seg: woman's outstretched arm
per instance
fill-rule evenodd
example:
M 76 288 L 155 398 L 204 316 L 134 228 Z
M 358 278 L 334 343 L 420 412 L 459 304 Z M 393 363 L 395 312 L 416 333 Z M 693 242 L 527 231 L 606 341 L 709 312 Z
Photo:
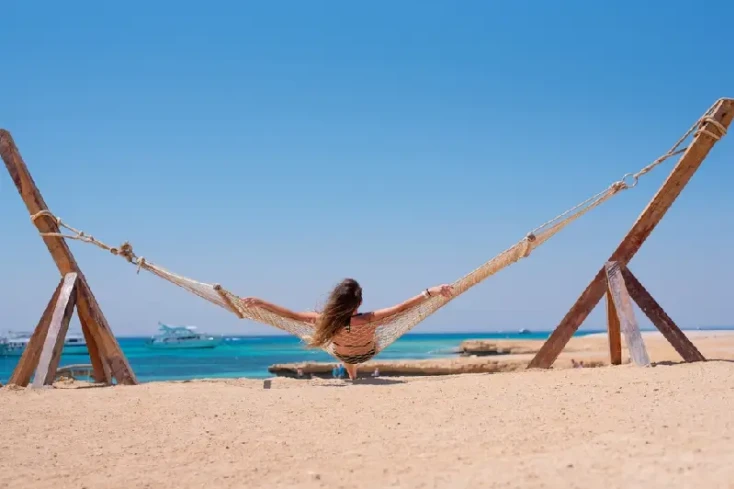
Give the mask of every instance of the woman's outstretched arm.
M 434 296 L 441 295 L 449 298 L 453 293 L 453 287 L 447 284 L 443 284 L 427 289 L 423 292 L 400 303 L 391 307 L 377 310 L 359 316 L 363 321 L 368 322 L 377 321 L 409 309 Z
M 245 307 L 259 307 L 284 317 L 304 322 L 315 323 L 319 316 L 319 313 L 306 311 L 302 312 L 296 312 L 286 308 L 255 297 L 242 298 L 242 302 Z

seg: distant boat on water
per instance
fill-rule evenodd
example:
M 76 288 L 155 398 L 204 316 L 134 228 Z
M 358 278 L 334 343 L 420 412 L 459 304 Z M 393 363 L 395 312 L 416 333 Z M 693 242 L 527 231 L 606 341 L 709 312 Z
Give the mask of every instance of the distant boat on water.
M 21 356 L 27 345 L 30 340 L 31 333 L 10 331 L 4 336 L 0 336 L 0 356 Z
M 63 354 L 72 355 L 79 355 L 88 354 L 88 348 L 83 334 L 77 333 L 68 333 L 64 342 Z
M 0 336 L 0 356 L 21 356 L 30 340 L 32 333 L 26 332 L 14 332 L 10 331 L 6 336 Z M 88 350 L 84 336 L 82 334 L 69 332 L 65 339 L 62 354 L 69 355 L 77 355 L 88 354 Z
M 214 348 L 220 344 L 223 340 L 222 336 L 217 336 L 195 332 L 197 326 L 170 326 L 159 322 L 159 329 L 160 333 L 147 340 L 146 347 L 157 349 L 193 349 Z

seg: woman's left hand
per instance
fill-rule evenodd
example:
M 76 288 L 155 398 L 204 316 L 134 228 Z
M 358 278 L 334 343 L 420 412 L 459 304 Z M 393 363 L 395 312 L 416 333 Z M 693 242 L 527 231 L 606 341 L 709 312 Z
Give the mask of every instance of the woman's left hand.
M 436 286 L 429 289 L 430 296 L 434 296 L 440 294 L 446 297 L 450 297 L 453 293 L 453 289 L 452 285 L 446 284 Z

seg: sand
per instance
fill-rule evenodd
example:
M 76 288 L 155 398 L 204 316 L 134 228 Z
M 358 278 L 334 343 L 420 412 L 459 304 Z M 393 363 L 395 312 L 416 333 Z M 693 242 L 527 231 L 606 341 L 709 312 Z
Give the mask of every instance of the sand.
M 43 391 L 0 389 L 2 428 L 0 453 L 0 488 L 291 488 L 473 488 L 477 487 L 574 488 L 686 487 L 734 488 L 734 363 L 723 359 L 694 364 L 664 363 L 648 368 L 624 366 L 411 378 L 387 378 L 361 381 L 273 379 L 271 389 L 263 389 L 263 381 L 239 380 L 150 383 L 136 386 L 78 388 L 61 384 Z M 706 356 L 720 358 L 734 346 L 734 337 L 691 337 Z M 648 339 L 653 360 L 659 355 L 654 339 Z

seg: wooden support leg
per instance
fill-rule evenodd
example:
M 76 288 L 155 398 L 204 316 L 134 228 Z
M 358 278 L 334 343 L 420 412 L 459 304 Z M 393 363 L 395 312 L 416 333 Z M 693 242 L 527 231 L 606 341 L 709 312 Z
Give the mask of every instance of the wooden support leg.
M 108 362 L 102 356 L 102 349 L 100 346 L 100 341 L 97 337 L 95 329 L 89 326 L 86 317 L 79 316 L 79 318 L 87 346 L 93 370 L 92 376 L 95 382 L 111 384 L 112 377 Z M 77 304 L 79 301 L 79 291 L 77 287 Z
M 718 139 L 715 135 L 722 135 L 721 128 L 707 120 L 702 125 L 701 130 L 681 157 L 671 173 L 644 210 L 608 261 L 616 261 L 625 266 L 633 258 L 694 174 Z M 606 269 L 602 267 L 529 364 L 527 368 L 549 368 L 553 363 L 576 331 L 601 299 L 606 291 Z M 724 99 L 717 106 L 710 118 L 727 130 L 734 117 L 734 99 Z
M 634 313 L 632 305 L 632 301 L 627 290 L 621 271 L 619 262 L 608 262 L 605 267 L 607 272 L 609 287 L 622 332 L 625 338 L 629 353 L 635 364 L 642 366 L 649 366 L 650 362 Z
M 101 350 L 100 355 L 103 362 L 107 364 L 109 370 L 119 384 L 136 384 L 137 381 L 128 363 L 101 310 L 86 282 L 79 282 L 77 308 L 80 318 L 87 327 L 94 332 L 95 343 Z
M 35 369 L 38 364 L 41 353 L 51 321 L 53 313 L 59 298 L 64 281 L 62 279 L 43 313 L 39 322 L 36 327 L 17 364 L 8 382 L 9 385 L 15 385 L 23 387 L 28 385 Z
M 121 384 L 136 384 L 137 380 L 114 336 L 107 321 L 71 251 L 63 238 L 48 236 L 42 238 L 62 275 L 73 272 L 78 273 L 77 294 L 77 309 L 83 328 L 86 329 L 85 337 L 94 339 L 92 349 L 97 348 L 97 357 L 101 357 L 101 366 L 95 369 L 95 378 L 104 378 L 109 379 L 110 375 L 104 371 L 106 363 L 112 376 Z M 0 155 L 30 214 L 35 215 L 42 211 L 49 210 L 9 132 L 0 128 Z M 45 216 L 34 221 L 40 233 L 59 233 L 59 227 L 55 220 Z M 95 359 L 93 356 L 92 361 L 94 366 Z
M 608 289 L 606 295 L 608 333 L 610 353 L 610 363 L 613 365 L 621 365 L 621 339 L 620 324 L 613 298 L 611 290 Z
M 638 305 L 641 309 L 686 362 L 705 361 L 705 358 L 695 346 L 678 327 L 651 295 L 637 279 L 627 267 L 621 267 L 621 273 L 629 293 L 632 298 Z
M 77 274 L 71 272 L 64 277 L 47 332 L 32 385 L 36 388 L 52 384 L 55 378 L 70 320 L 72 316 L 76 302 L 76 292 Z

